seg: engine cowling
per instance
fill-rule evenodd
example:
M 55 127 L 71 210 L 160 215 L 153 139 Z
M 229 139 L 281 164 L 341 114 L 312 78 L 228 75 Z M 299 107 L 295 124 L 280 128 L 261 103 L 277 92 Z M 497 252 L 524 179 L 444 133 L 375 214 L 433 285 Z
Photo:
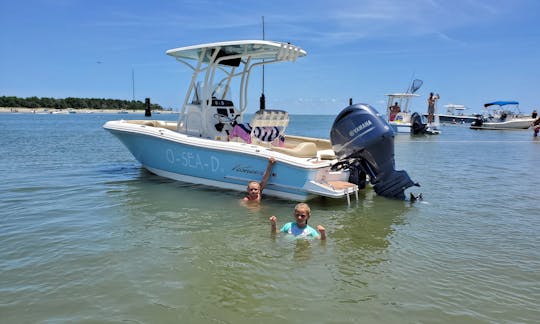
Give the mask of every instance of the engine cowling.
M 483 120 L 482 115 L 477 115 L 475 120 L 472 121 L 471 126 L 476 127 L 481 127 L 483 124 Z
M 428 127 L 426 117 L 416 112 L 414 112 L 411 116 L 411 132 L 416 135 L 417 134 L 422 134 L 426 133 Z
M 339 161 L 334 167 L 348 167 L 355 176 L 359 172 L 369 175 L 369 179 L 377 194 L 390 198 L 405 199 L 404 191 L 411 186 L 419 184 L 413 182 L 404 170 L 396 171 L 394 157 L 394 134 L 391 128 L 376 110 L 368 104 L 354 104 L 342 110 L 337 116 L 331 129 L 330 137 L 333 149 Z M 353 179 L 348 179 L 361 186 L 362 185 Z

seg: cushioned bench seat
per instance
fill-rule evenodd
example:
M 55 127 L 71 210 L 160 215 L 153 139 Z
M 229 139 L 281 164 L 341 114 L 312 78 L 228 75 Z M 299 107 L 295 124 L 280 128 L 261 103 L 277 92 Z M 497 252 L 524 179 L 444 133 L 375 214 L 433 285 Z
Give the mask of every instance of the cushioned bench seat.
M 317 157 L 317 147 L 315 143 L 309 142 L 303 142 L 291 148 L 287 147 L 279 147 L 275 146 L 271 148 L 271 150 L 282 153 L 297 157 L 309 158 L 310 157 Z

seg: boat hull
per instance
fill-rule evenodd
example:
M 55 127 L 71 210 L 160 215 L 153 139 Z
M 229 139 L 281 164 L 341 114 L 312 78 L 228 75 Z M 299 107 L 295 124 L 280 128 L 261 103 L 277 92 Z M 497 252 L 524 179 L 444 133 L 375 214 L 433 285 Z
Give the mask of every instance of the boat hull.
M 391 128 L 394 132 L 396 134 L 409 134 L 409 135 L 413 133 L 411 124 L 409 123 L 394 123 L 390 122 L 389 124 Z M 428 129 L 422 133 L 424 134 L 433 135 L 437 135 L 441 132 L 437 129 L 433 129 L 428 127 Z
M 532 117 L 530 119 L 515 119 L 503 122 L 483 122 L 481 126 L 471 125 L 470 128 L 473 129 L 499 130 L 519 130 L 528 129 L 533 121 Z
M 411 124 L 409 123 L 397 123 L 389 122 L 389 124 L 393 131 L 397 134 L 410 134 L 411 132 Z
M 176 180 L 197 184 L 240 191 L 245 191 L 248 181 L 261 181 L 270 156 L 275 157 L 277 161 L 272 170 L 272 175 L 264 191 L 266 195 L 300 201 L 305 201 L 318 196 L 324 196 L 338 198 L 348 195 L 348 189 L 342 190 L 335 190 L 329 183 L 335 180 L 344 181 L 348 180 L 348 172 L 335 173 L 330 171 L 330 162 L 313 163 L 302 161 L 307 159 L 291 158 L 265 147 L 243 143 L 217 141 L 190 136 L 162 128 L 134 125 L 119 121 L 105 123 L 104 127 L 119 139 L 144 168 L 157 175 Z
M 440 123 L 449 123 L 458 124 L 469 123 L 473 122 L 476 118 L 475 116 L 455 115 L 450 115 L 436 114 L 435 116 L 439 118 Z M 428 114 L 423 114 L 425 115 L 427 119 Z

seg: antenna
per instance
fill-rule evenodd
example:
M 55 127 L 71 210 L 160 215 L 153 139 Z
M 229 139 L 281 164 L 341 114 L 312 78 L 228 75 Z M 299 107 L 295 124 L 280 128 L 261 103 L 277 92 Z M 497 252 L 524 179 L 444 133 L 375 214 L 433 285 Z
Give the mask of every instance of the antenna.
M 406 91 L 406 93 L 411 93 L 411 91 L 414 75 L 415 77 L 415 72 L 413 72 L 410 79 L 408 87 Z
M 265 97 L 264 93 L 265 91 L 265 66 L 263 62 L 262 69 L 262 93 L 260 99 L 260 110 L 264 110 L 265 108 Z M 264 16 L 262 16 L 262 39 L 265 40 L 265 29 Z M 264 63 L 264 58 L 263 61 Z
M 134 72 L 134 68 L 132 68 L 132 100 L 135 101 L 135 83 Z
M 265 89 L 265 67 L 263 63 L 262 68 L 263 68 L 262 81 L 262 91 L 264 95 Z M 265 27 L 264 16 L 262 16 L 262 39 L 265 40 Z

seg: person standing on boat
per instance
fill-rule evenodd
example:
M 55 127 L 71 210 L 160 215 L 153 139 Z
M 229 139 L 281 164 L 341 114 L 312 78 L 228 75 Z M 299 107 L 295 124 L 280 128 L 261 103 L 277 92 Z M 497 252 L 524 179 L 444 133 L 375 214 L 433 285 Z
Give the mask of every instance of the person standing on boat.
M 531 118 L 536 119 L 537 117 L 537 111 L 535 110 L 534 109 L 531 115 Z
M 396 116 L 400 111 L 401 113 L 400 107 L 396 101 L 394 105 L 390 107 L 390 121 L 394 121 Z
M 435 93 L 431 92 L 428 99 L 428 123 L 432 123 L 434 121 L 434 117 L 436 100 L 438 99 L 438 95 L 434 95 L 434 94 Z
M 326 240 L 326 230 L 322 225 L 318 225 L 316 230 L 308 225 L 308 221 L 310 217 L 311 211 L 309 205 L 305 203 L 300 203 L 295 206 L 293 214 L 296 222 L 291 222 L 284 224 L 278 232 L 276 224 L 277 222 L 277 217 L 272 215 L 269 219 L 271 224 L 271 233 L 273 234 L 281 232 L 291 234 L 298 238 L 314 238 L 322 240 Z
M 243 201 L 253 201 L 260 202 L 262 197 L 262 192 L 268 181 L 270 176 L 272 167 L 275 163 L 274 157 L 270 157 L 268 163 L 268 164 L 262 179 L 261 182 L 253 181 L 249 181 L 247 188 L 247 196 L 243 198 Z

